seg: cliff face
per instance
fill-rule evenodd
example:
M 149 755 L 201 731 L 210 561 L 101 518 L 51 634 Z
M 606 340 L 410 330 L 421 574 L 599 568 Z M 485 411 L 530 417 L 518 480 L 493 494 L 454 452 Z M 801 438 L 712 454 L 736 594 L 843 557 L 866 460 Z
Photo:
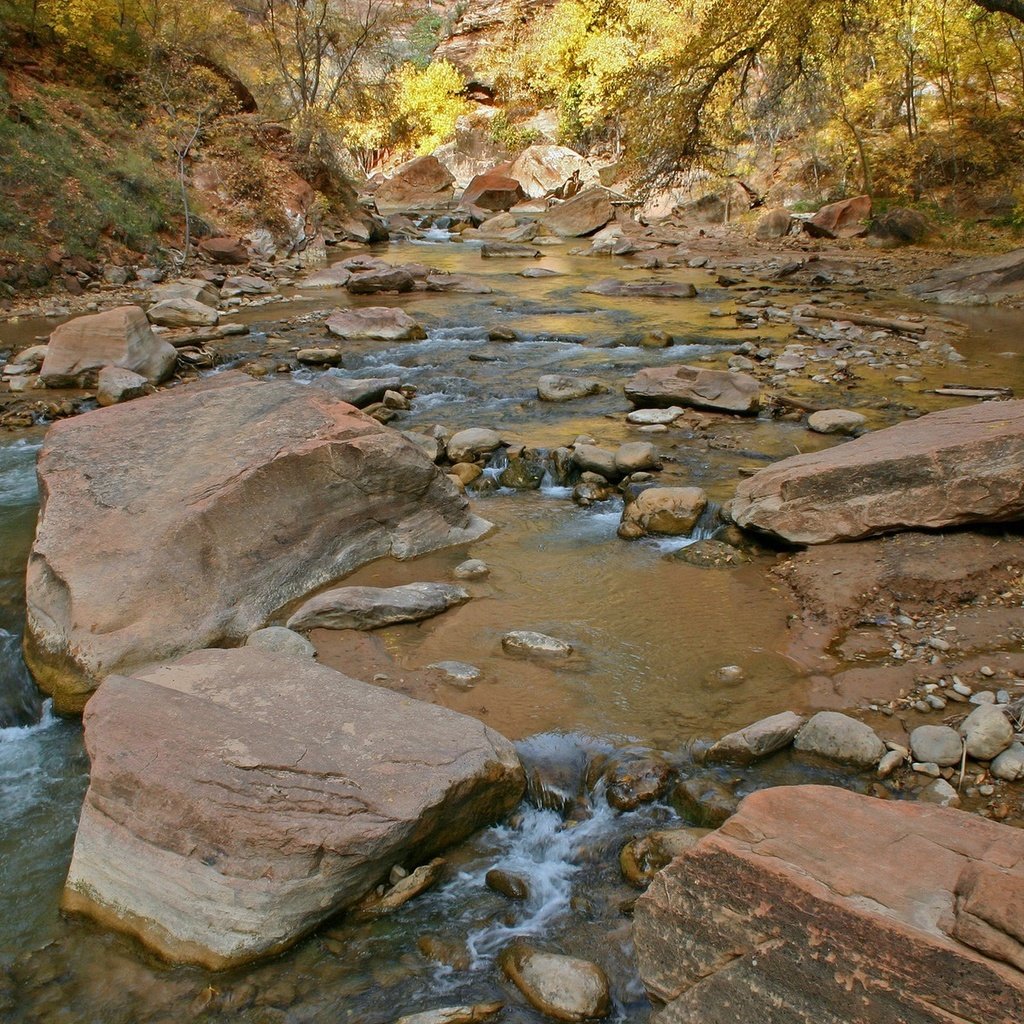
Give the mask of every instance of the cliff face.
M 516 23 L 525 24 L 556 4 L 558 0 L 469 0 L 461 14 L 453 21 L 448 37 L 441 41 L 435 52 L 436 56 L 450 61 L 470 77 L 476 77 L 484 63 L 482 59 L 487 50 L 498 42 L 507 28 L 513 27 Z

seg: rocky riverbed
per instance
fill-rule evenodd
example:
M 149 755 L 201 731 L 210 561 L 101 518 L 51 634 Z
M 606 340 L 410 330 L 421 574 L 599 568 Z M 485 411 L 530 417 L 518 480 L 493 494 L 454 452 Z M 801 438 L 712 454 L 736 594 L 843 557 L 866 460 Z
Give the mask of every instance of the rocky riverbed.
M 984 422 L 1024 386 L 1014 314 L 922 306 L 892 287 L 913 277 L 900 254 L 868 254 L 843 242 L 742 242 L 727 234 L 665 231 L 663 239 L 559 240 L 494 226 L 492 239 L 538 253 L 483 255 L 487 222 L 452 239 L 433 215 L 389 245 L 332 255 L 329 269 L 253 264 L 242 276 L 207 264 L 197 283 L 158 293 L 141 280 L 87 292 L 75 313 L 139 305 L 111 326 L 100 365 L 84 366 L 75 330 L 25 313 L 0 326 L 0 347 L 9 350 L 0 452 L 3 552 L 0 774 L 4 791 L 0 1009 L 13 1020 L 348 1020 L 382 1024 L 421 1011 L 467 1006 L 440 1019 L 481 1019 L 501 1004 L 501 1020 L 650 1018 L 650 998 L 677 1000 L 648 946 L 638 975 L 630 922 L 637 894 L 658 867 L 731 817 L 745 795 L 774 786 L 816 782 L 887 800 L 959 806 L 1017 837 L 1024 818 L 1013 745 L 1024 722 L 1024 550 L 1015 495 L 988 484 L 980 501 L 971 479 L 1017 479 L 1015 441 L 986 448 Z M 37 517 L 32 465 L 54 418 L 41 463 L 46 502 L 28 580 L 29 655 L 42 684 L 72 711 L 112 664 L 125 699 L 97 704 L 86 734 L 97 766 L 72 873 L 80 910 L 133 897 L 96 894 L 88 873 L 148 846 L 177 886 L 180 850 L 124 793 L 148 786 L 145 736 L 164 734 L 183 697 L 206 693 L 189 763 L 234 735 L 189 653 L 174 683 L 157 683 L 144 664 L 207 646 L 235 646 L 264 624 L 304 631 L 322 666 L 310 692 L 337 672 L 397 692 L 394 721 L 410 695 L 472 718 L 514 741 L 528 796 L 513 816 L 427 862 L 444 843 L 394 841 L 365 904 L 316 895 L 277 959 L 214 974 L 215 958 L 180 956 L 201 966 L 160 966 L 120 934 L 57 910 L 89 770 L 77 721 L 56 719 L 29 680 L 17 649 L 27 613 L 22 580 Z M 757 518 L 758 532 L 737 530 L 724 506 L 756 486 L 760 469 L 805 480 L 816 451 L 845 461 L 814 516 L 846 528 L 811 541 L 901 530 L 881 538 L 793 550 L 778 519 Z M 314 715 L 217 761 L 219 785 L 257 801 L 263 780 L 295 762 L 297 736 L 333 763 L 287 779 L 301 788 L 343 761 L 344 736 L 316 737 Z M 877 487 L 927 487 L 893 522 L 859 506 L 854 528 L 842 505 L 870 478 Z M 960 929 L 958 955 L 995 957 L 1019 989 L 1014 928 L 984 910 L 1006 956 Z M 917 451 L 881 431 L 949 409 L 932 451 Z M 344 842 L 267 816 L 260 842 L 286 832 L 307 851 Z M 278 653 L 245 655 L 252 663 L 309 655 L 284 629 L 252 641 Z M 181 774 L 174 807 L 201 808 L 204 779 Z M 226 838 L 207 866 L 245 858 Z M 138 817 L 131 842 L 102 823 Z M 273 728 L 305 702 L 282 695 Z M 712 885 L 722 857 L 700 846 Z M 360 405 L 371 419 L 335 412 L 342 399 Z M 223 443 L 252 423 L 254 443 Z M 194 431 L 176 431 L 176 410 L 186 409 Z M 240 581 L 237 594 L 214 584 L 222 575 Z M 202 843 L 215 843 L 216 822 L 203 823 Z M 111 361 L 138 381 L 102 374 Z M 360 545 L 332 543 L 355 528 Z M 972 1006 L 986 1006 L 982 973 Z M 922 465 L 947 474 L 921 482 Z

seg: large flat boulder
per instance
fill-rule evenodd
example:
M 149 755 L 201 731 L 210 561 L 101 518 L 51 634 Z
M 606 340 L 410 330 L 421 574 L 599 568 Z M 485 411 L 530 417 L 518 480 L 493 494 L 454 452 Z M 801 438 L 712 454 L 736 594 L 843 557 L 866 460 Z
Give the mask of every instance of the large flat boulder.
M 797 544 L 817 544 L 848 540 L 905 529 L 933 529 L 975 523 L 1009 521 L 1024 517 L 1024 401 L 986 403 L 932 413 L 820 452 L 791 457 L 762 470 L 740 483 L 730 511 L 736 523 Z
M 510 812 L 522 795 L 525 777 L 510 743 L 474 719 L 348 678 L 311 660 L 246 647 L 229 650 L 203 650 L 147 671 L 109 677 L 85 711 L 85 738 L 92 769 L 64 895 L 64 907 L 131 934 L 165 958 L 219 969 L 278 952 L 332 914 L 355 903 L 386 877 L 394 864 L 414 865 Z
M 676 406 L 693 407 L 733 413 L 748 414 L 756 413 L 760 403 L 760 388 L 757 380 L 747 374 L 706 369 L 682 364 L 644 369 L 636 374 L 624 388 L 626 397 L 637 407 L 666 408 Z
M 1024 247 L 1003 254 L 965 261 L 943 270 L 937 271 L 923 280 L 908 287 L 907 292 L 921 300 L 947 304 L 974 305 L 996 304 L 1003 300 L 1024 295 Z
M 383 182 L 374 195 L 378 209 L 382 212 L 429 209 L 446 206 L 454 197 L 455 177 L 434 156 L 421 156 L 400 166 L 392 177 Z
M 416 444 L 338 399 L 331 375 L 308 387 L 285 381 L 261 382 L 232 371 L 195 385 L 59 422 L 49 430 L 37 462 L 43 500 L 27 573 L 26 657 L 34 676 L 63 712 L 77 712 L 104 676 L 208 646 L 240 642 L 281 607 L 383 555 L 405 558 L 480 535 L 487 525 L 470 513 L 466 499 Z
M 152 383 L 162 382 L 173 372 L 178 357 L 174 347 L 154 334 L 146 315 L 139 306 L 126 305 L 92 315 L 81 316 L 58 326 L 51 334 L 40 373 L 40 380 L 49 387 L 71 386 L 91 381 L 103 366 L 116 366 L 139 374 Z
M 764 790 L 745 798 L 734 816 L 658 874 L 635 907 L 634 938 L 640 973 L 651 997 L 667 1005 L 651 1019 L 658 1024 L 730 1024 L 741 1020 L 791 1024 L 940 1024 L 986 1024 L 1024 1020 L 1024 832 L 958 811 L 902 801 L 882 801 L 829 787 L 799 786 Z
M 586 189 L 567 201 L 550 209 L 542 218 L 545 228 L 562 237 L 582 237 L 593 234 L 610 222 L 616 216 L 611 201 L 613 193 L 601 186 L 594 186 Z

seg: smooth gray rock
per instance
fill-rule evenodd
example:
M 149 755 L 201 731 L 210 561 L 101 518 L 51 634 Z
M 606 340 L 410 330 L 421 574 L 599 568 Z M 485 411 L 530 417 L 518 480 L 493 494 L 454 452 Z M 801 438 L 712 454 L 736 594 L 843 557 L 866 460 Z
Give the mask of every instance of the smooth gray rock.
M 380 588 L 356 586 L 331 589 L 308 600 L 288 619 L 287 626 L 293 630 L 307 630 L 318 628 L 370 630 L 401 623 L 417 621 L 435 616 L 470 599 L 469 593 L 459 586 L 441 583 L 422 582 L 389 588 Z
M 1016 740 L 1007 748 L 993 759 L 990 769 L 993 776 L 1006 781 L 1018 781 L 1024 778 L 1024 744 Z
M 959 765 L 962 759 L 963 742 L 957 731 L 947 726 L 923 725 L 913 730 L 910 736 L 910 744 L 915 760 L 919 762 L 932 762 L 940 766 Z
M 316 649 L 310 641 L 296 632 L 285 627 L 271 626 L 256 631 L 247 638 L 245 646 L 254 647 L 270 652 L 297 657 L 315 658 L 316 654 Z
M 787 711 L 760 720 L 735 732 L 723 736 L 707 751 L 706 760 L 746 763 L 768 756 L 789 745 L 806 720 L 803 716 Z
M 838 712 L 824 711 L 815 714 L 799 731 L 794 741 L 794 747 L 800 751 L 820 756 L 828 760 L 864 768 L 875 767 L 886 752 L 885 745 L 872 729 L 864 723 Z
M 999 707 L 991 705 L 980 705 L 966 718 L 959 728 L 960 733 L 964 738 L 968 755 L 977 760 L 991 760 L 1008 748 L 1013 741 L 1013 729 L 1008 717 Z

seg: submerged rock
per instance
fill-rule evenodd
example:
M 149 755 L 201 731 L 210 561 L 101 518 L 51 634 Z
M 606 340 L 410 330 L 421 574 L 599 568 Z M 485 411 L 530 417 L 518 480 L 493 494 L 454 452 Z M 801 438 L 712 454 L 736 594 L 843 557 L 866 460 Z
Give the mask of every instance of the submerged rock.
M 470 1005 L 445 1007 L 402 1016 L 396 1020 L 393 1024 L 480 1024 L 492 1017 L 502 1009 L 504 1004 L 500 1002 L 492 1002 Z
M 552 402 L 563 402 L 591 396 L 607 391 L 609 389 L 597 379 L 572 377 L 560 374 L 549 374 L 539 378 L 537 387 L 538 397 L 541 401 Z
M 645 489 L 631 502 L 624 507 L 621 520 L 622 527 L 636 527 L 641 535 L 646 534 L 677 536 L 685 536 L 691 533 L 707 506 L 707 494 L 699 487 L 654 487 Z
M 200 383 L 59 422 L 49 429 L 37 466 L 46 495 L 27 571 L 26 658 L 35 677 L 63 712 L 78 711 L 103 677 L 205 646 L 242 641 L 282 606 L 384 554 L 404 558 L 480 536 L 489 526 L 471 514 L 466 500 L 416 445 L 336 399 L 329 376 L 308 387 L 284 381 L 260 382 L 233 371 Z
M 734 817 L 658 874 L 636 904 L 633 933 L 640 974 L 651 997 L 667 1005 L 659 1014 L 663 1021 L 760 1021 L 771 1006 L 772 1020 L 792 1024 L 818 1024 L 822 1021 L 927 1024 L 946 1018 L 976 1024 L 1024 1019 L 1024 941 L 1018 917 L 1009 909 L 1024 895 L 1024 833 L 962 812 L 903 801 L 881 801 L 832 787 L 798 786 L 762 790 L 746 798 Z
M 641 370 L 624 388 L 626 397 L 638 407 L 666 407 L 681 406 L 744 414 L 756 413 L 760 403 L 760 386 L 755 379 L 746 374 L 704 369 L 687 365 L 672 365 Z
M 175 662 L 129 676 L 111 676 L 90 703 L 85 718 L 85 738 L 92 768 L 64 896 L 64 906 L 131 934 L 165 958 L 219 969 L 275 953 L 371 890 L 394 863 L 422 860 L 511 811 L 523 793 L 523 773 L 510 743 L 477 721 L 346 677 L 305 658 L 292 658 L 246 648 L 197 651 Z
M 607 977 L 602 969 L 591 962 L 562 955 L 538 951 L 517 942 L 501 954 L 499 961 L 502 970 L 535 1008 L 548 1016 L 561 1021 L 580 1021 L 608 1016 L 611 1008 L 609 985 Z
M 761 470 L 739 484 L 730 512 L 737 525 L 771 534 L 793 543 L 821 544 L 854 539 L 897 530 L 921 528 L 933 529 L 972 523 L 1009 521 L 1024 517 L 1024 492 L 1019 485 L 1024 472 L 1024 401 L 989 402 L 937 412 L 875 432 L 827 450 L 791 457 Z
M 469 600 L 470 594 L 461 587 L 449 584 L 423 582 L 388 588 L 356 586 L 336 588 L 323 592 L 303 603 L 289 619 L 287 625 L 290 630 L 308 630 L 316 628 L 369 630 L 406 622 L 413 622 L 432 617 Z
M 710 834 L 710 829 L 695 827 L 684 827 L 655 831 L 628 842 L 620 852 L 620 868 L 626 881 L 638 888 L 645 888 L 656 873 L 666 866 L 676 857 L 695 846 L 704 836 Z
M 513 631 L 504 635 L 502 639 L 502 647 L 507 653 L 553 657 L 568 657 L 573 651 L 573 645 L 565 640 L 537 632 L 527 631 Z
M 485 883 L 487 887 L 511 900 L 520 901 L 528 899 L 530 894 L 528 881 L 521 876 L 499 869 L 490 869 L 485 876 Z

